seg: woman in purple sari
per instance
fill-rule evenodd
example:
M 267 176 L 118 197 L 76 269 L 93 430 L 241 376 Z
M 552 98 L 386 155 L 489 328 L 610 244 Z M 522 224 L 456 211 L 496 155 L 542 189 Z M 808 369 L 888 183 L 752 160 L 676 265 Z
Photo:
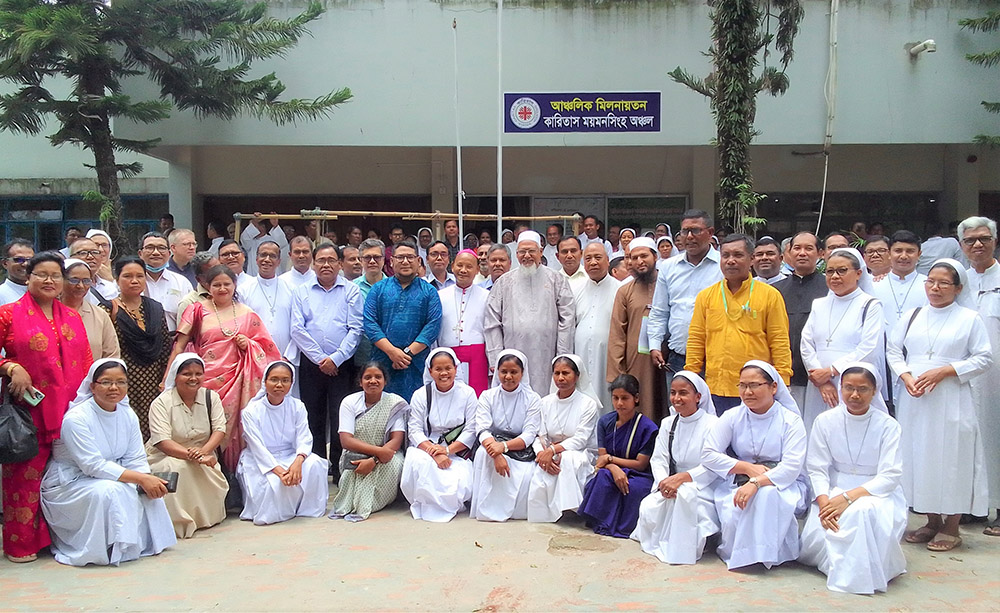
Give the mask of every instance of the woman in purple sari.
M 658 428 L 654 422 L 637 411 L 639 396 L 639 382 L 633 375 L 624 374 L 617 377 L 609 386 L 615 411 L 602 416 L 597 424 L 598 454 L 595 477 L 586 484 L 583 500 L 577 512 L 596 533 L 621 538 L 628 538 L 638 521 L 640 503 L 652 487 L 653 480 L 650 464 Z

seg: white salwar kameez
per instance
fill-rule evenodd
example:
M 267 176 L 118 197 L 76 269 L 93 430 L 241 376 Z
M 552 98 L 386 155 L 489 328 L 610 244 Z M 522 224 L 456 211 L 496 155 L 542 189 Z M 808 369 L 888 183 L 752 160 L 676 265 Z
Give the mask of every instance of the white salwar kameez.
M 992 366 L 986 373 L 971 380 L 971 386 L 984 448 L 989 497 L 989 507 L 1000 509 L 1000 415 L 997 411 L 997 404 L 1000 397 L 1000 360 L 994 359 Z M 986 326 L 994 356 L 1000 351 L 1000 263 L 995 262 L 980 275 L 971 267 L 967 272 L 969 280 L 969 290 L 972 296 L 976 298 L 978 311 Z
M 587 283 L 574 295 L 576 307 L 576 322 L 574 350 L 583 360 L 587 371 L 597 378 L 599 385 L 593 390 L 602 405 L 601 414 L 614 410 L 611 401 L 611 394 L 602 380 L 607 370 L 607 353 L 612 311 L 617 292 L 622 283 L 609 274 L 598 283 L 588 278 Z
M 899 424 L 887 414 L 872 407 L 863 415 L 853 415 L 843 404 L 817 417 L 810 436 L 807 464 L 814 500 L 819 494 L 833 498 L 858 487 L 864 488 L 870 495 L 858 498 L 845 509 L 838 520 L 839 531 L 825 530 L 820 522 L 818 505 L 814 502 L 802 532 L 800 562 L 815 567 L 828 576 L 827 587 L 833 591 L 862 594 L 886 591 L 888 581 L 905 572 L 906 562 L 900 543 L 907 525 L 907 507 L 901 484 L 902 466 Z
M 560 443 L 565 450 L 555 456 L 558 460 L 560 471 L 558 475 L 549 474 L 536 463 L 530 481 L 527 508 L 527 520 L 533 522 L 554 522 L 559 520 L 563 512 L 568 510 L 575 511 L 582 501 L 586 483 L 594 474 L 594 464 L 597 449 L 596 428 L 599 411 L 595 400 L 577 389 L 567 399 L 560 399 L 557 393 L 549 394 L 541 400 L 539 433 L 532 445 L 537 455 L 546 448 Z
M 990 340 L 984 323 L 976 312 L 954 303 L 942 308 L 923 306 L 906 332 L 912 312 L 905 313 L 891 333 L 887 351 L 888 362 L 897 377 L 909 372 L 914 378 L 933 368 L 951 365 L 959 377 L 946 377 L 931 391 L 917 399 L 904 392 L 897 402 L 897 417 L 902 428 L 903 488 L 909 504 L 917 513 L 966 514 L 985 516 L 989 509 L 985 457 L 970 381 L 974 377 L 987 371 L 993 362 Z M 907 357 L 902 354 L 905 345 Z
M 89 564 L 112 565 L 159 553 L 176 542 L 173 526 L 163 499 L 151 499 L 139 493 L 136 485 L 119 481 L 125 470 L 150 473 L 137 417 L 125 402 L 119 403 L 113 412 L 105 411 L 91 399 L 70 409 L 65 415 L 59 439 L 53 445 L 52 459 L 45 472 L 41 486 L 41 506 L 52 533 L 52 551 L 56 560 L 63 564 L 82 566 Z
M 415 518 L 433 522 L 446 522 L 451 520 L 472 497 L 473 463 L 454 454 L 448 455 L 451 462 L 449 468 L 441 469 L 432 456 L 417 447 L 426 441 L 437 444 L 444 434 L 463 424 L 464 428 L 456 440 L 472 450 L 476 440 L 476 413 L 478 402 L 474 389 L 456 380 L 450 390 L 442 393 L 434 382 L 428 384 L 431 388 L 431 407 L 428 415 L 426 386 L 417 389 L 411 400 L 408 421 L 408 435 L 412 446 L 406 453 L 400 487 L 410 504 L 411 515 Z
M 237 468 L 237 475 L 243 490 L 245 505 L 239 518 L 263 525 L 285 521 L 297 516 L 308 517 L 320 517 L 325 513 L 328 497 L 328 461 L 312 453 L 312 436 L 308 426 L 306 409 L 301 401 L 288 394 L 278 406 L 272 405 L 265 394 L 259 393 L 243 411 L 241 416 L 246 447 L 241 454 Z M 286 487 L 272 470 L 278 466 L 287 469 L 299 454 L 306 456 L 301 466 L 302 478 L 300 484 Z
M 767 568 L 797 559 L 799 552 L 798 522 L 795 517 L 806 511 L 808 487 L 804 471 L 806 448 L 806 435 L 800 416 L 776 401 L 764 415 L 755 414 L 744 404 L 723 413 L 706 438 L 702 464 L 725 480 L 715 489 L 715 501 L 721 527 L 721 540 L 717 552 L 730 570 L 761 562 Z M 739 460 L 758 464 L 766 460 L 779 463 L 766 474 L 774 485 L 759 488 L 749 501 L 745 509 L 739 509 L 734 502 L 735 487 L 734 476 L 729 474 Z M 730 446 L 735 454 L 735 458 L 725 454 Z
M 832 292 L 814 301 L 810 314 L 802 331 L 800 347 L 803 363 L 807 370 L 833 367 L 841 373 L 850 362 L 866 362 L 878 366 L 884 359 L 882 304 L 876 299 L 858 288 L 844 296 L 838 296 Z M 802 416 L 807 433 L 811 431 L 812 424 L 818 415 L 830 408 L 823 399 L 820 389 L 810 382 L 807 386 Z M 836 376 L 830 380 L 836 388 L 839 397 L 840 377 Z
M 496 472 L 493 460 L 481 445 L 474 455 L 474 476 L 473 495 L 470 512 L 472 518 L 485 521 L 505 521 L 509 519 L 526 519 L 529 484 L 534 466 L 534 462 L 522 462 L 506 457 L 510 473 L 506 478 Z M 540 426 L 540 414 L 541 398 L 526 384 L 528 376 L 525 372 L 525 377 L 515 391 L 509 392 L 498 386 L 485 391 L 480 397 L 476 415 L 478 438 L 481 443 L 500 432 L 512 433 L 524 441 L 526 448 L 533 443 Z
M 653 475 L 652 491 L 641 501 L 638 523 L 630 538 L 639 542 L 643 551 L 658 558 L 662 562 L 672 564 L 694 564 L 702 557 L 707 537 L 719 532 L 720 526 L 715 504 L 715 489 L 722 481 L 716 474 L 702 465 L 702 454 L 705 440 L 718 418 L 699 409 L 686 418 L 676 414 L 665 417 L 661 422 L 650 464 Z M 659 483 L 671 475 L 669 471 L 671 452 L 675 461 L 677 473 L 689 473 L 692 480 L 681 485 L 674 498 L 665 498 L 659 490 Z M 673 449 L 669 448 L 670 430 L 675 420 Z

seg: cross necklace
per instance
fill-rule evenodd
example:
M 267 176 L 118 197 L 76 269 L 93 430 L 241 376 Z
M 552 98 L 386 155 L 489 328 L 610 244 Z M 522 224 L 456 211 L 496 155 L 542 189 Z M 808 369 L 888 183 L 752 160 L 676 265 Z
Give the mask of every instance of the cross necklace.
M 951 312 L 939 328 L 933 340 L 929 342 L 927 353 L 928 360 L 929 359 L 933 358 L 935 346 L 943 330 L 948 327 L 952 315 Z M 928 318 L 925 315 L 925 328 L 928 339 L 930 339 L 930 331 Z
M 858 297 L 856 294 L 847 304 L 843 313 L 838 321 L 833 327 L 828 329 L 828 334 L 826 340 L 826 346 L 830 347 L 833 339 L 832 337 L 843 321 L 850 310 L 854 302 Z M 834 300 L 831 305 L 831 320 L 833 313 L 833 306 L 837 303 Z

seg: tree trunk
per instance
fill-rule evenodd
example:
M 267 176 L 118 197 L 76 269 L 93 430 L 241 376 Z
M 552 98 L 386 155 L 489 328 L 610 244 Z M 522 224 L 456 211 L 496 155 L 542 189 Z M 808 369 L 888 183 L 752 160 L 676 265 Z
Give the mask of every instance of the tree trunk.
M 713 23 L 713 37 L 716 47 L 716 65 L 717 85 L 713 104 L 717 122 L 717 141 L 720 169 L 719 198 L 720 216 L 730 220 L 734 229 L 741 230 L 746 213 L 741 205 L 739 197 L 741 185 L 751 185 L 749 148 L 753 135 L 755 108 L 754 71 L 757 65 L 758 30 L 761 14 L 756 0 L 720 0 L 716 5 Z

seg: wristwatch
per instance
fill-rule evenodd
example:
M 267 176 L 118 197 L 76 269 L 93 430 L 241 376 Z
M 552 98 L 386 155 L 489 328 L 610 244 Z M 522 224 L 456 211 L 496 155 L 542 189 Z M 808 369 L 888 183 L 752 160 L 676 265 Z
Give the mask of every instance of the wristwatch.
M 404 354 L 411 357 L 413 355 L 409 348 L 410 347 L 408 347 L 403 350 L 403 352 Z
M 748 480 L 748 483 L 753 484 L 758 490 L 760 487 L 759 482 L 757 477 L 753 477 Z

